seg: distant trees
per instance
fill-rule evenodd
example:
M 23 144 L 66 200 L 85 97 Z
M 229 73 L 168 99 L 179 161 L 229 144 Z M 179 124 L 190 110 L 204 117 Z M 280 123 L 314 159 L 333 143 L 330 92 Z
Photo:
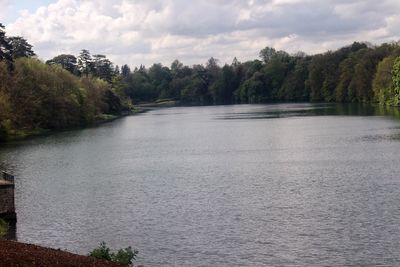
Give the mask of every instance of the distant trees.
M 399 105 L 400 101 L 400 57 L 397 57 L 394 62 L 393 69 L 393 77 L 392 75 L 393 84 L 394 88 L 392 97 L 391 98 L 393 99 L 391 104 L 398 105 Z
M 0 23 L 0 60 L 5 60 L 11 63 L 15 59 L 22 57 L 29 57 L 36 56 L 32 49 L 32 45 L 29 44 L 25 38 L 19 36 L 13 37 L 7 37 L 5 31 L 4 25 Z
M 68 71 L 73 74 L 78 74 L 79 72 L 77 66 L 77 59 L 74 55 L 66 54 L 61 54 L 47 61 L 46 60 L 46 64 L 53 65 L 59 65 L 64 69 Z
M 32 49 L 32 45 L 29 44 L 25 38 L 18 36 L 16 37 L 10 37 L 9 36 L 8 41 L 11 46 L 11 55 L 13 59 L 16 59 L 22 57 L 31 57 L 35 56 L 35 54 Z
M 95 122 L 103 114 L 119 115 L 124 110 L 120 99 L 114 91 L 112 85 L 106 81 L 97 78 L 87 77 L 80 78 L 74 75 L 57 65 L 46 65 L 36 59 L 30 58 L 18 58 L 15 62 L 14 70 L 9 72 L 4 62 L 0 62 L 0 75 L 2 78 L 0 82 L 0 127 L 7 129 L 8 133 L 18 129 L 62 129 L 82 126 Z
M 113 66 L 112 62 L 103 55 L 97 55 L 91 56 L 89 50 L 82 50 L 77 59 L 73 56 L 61 55 L 46 62 L 50 64 L 59 64 L 70 72 L 83 77 L 97 77 L 111 84 L 118 96 L 124 103 L 131 102 L 136 103 L 152 101 L 159 99 L 171 99 L 178 100 L 184 104 L 220 104 L 243 103 L 261 103 L 279 101 L 361 102 L 382 101 L 387 104 L 395 102 L 386 99 L 394 94 L 389 87 L 377 90 L 379 78 L 383 81 L 384 66 L 390 67 L 390 64 L 382 64 L 379 70 L 380 62 L 386 58 L 391 56 L 391 63 L 398 56 L 400 49 L 397 44 L 385 44 L 375 47 L 362 43 L 357 42 L 337 50 L 311 56 L 301 52 L 291 55 L 285 52 L 269 47 L 262 49 L 259 54 L 261 60 L 254 60 L 241 63 L 235 58 L 230 65 L 226 64 L 221 67 L 216 59 L 212 57 L 204 64 L 199 64 L 189 67 L 176 60 L 168 67 L 161 64 L 154 64 L 149 68 L 141 66 L 132 70 L 126 63 L 119 68 Z
M 6 37 L 4 26 L 0 23 L 0 140 L 4 139 L 11 133 L 15 134 L 22 129 L 62 129 L 90 124 L 105 116 L 119 115 L 131 111 L 133 104 L 164 99 L 176 100 L 186 105 L 228 104 L 237 103 L 260 103 L 282 101 L 361 102 L 376 102 L 387 105 L 400 105 L 400 45 L 396 43 L 373 46 L 357 42 L 337 50 L 310 56 L 300 51 L 293 55 L 268 47 L 261 50 L 259 54 L 261 60 L 256 59 L 240 63 L 235 57 L 230 65 L 226 64 L 220 66 L 218 60 L 212 57 L 204 64 L 188 66 L 175 59 L 169 67 L 157 63 L 147 68 L 141 65 L 132 70 L 126 63 L 120 67 L 114 65 L 104 54 L 92 54 L 86 49 L 81 50 L 78 56 L 67 54 L 61 54 L 43 63 L 37 59 L 31 45 L 22 37 Z
M 120 71 L 118 67 L 114 67 L 113 63 L 104 55 L 98 54 L 92 56 L 88 50 L 82 49 L 78 57 L 68 54 L 62 54 L 55 57 L 47 61 L 46 60 L 46 64 L 52 65 L 56 64 L 69 71 L 69 72 L 78 76 L 90 77 L 96 77 L 104 80 L 110 83 L 115 75 L 120 75 Z M 123 67 L 123 71 L 126 71 L 126 68 L 129 66 L 125 65 Z
M 88 77 L 89 75 L 93 70 L 93 61 L 91 55 L 89 51 L 85 49 L 82 49 L 78 57 L 78 60 L 77 67 L 80 73 L 85 76 Z
M 396 79 L 394 74 L 395 72 L 394 65 L 396 58 L 395 56 L 389 56 L 384 59 L 378 64 L 376 73 L 373 82 L 372 86 L 375 98 L 378 102 L 391 105 L 399 105 L 397 96 L 396 98 L 395 86 L 393 82 Z
M 0 23 L 0 60 L 6 60 L 11 61 L 12 59 L 12 47 L 7 38 L 5 34 L 5 29 L 4 25 Z
M 103 55 L 98 54 L 93 56 L 93 67 L 92 71 L 94 75 L 95 76 L 106 81 L 111 82 L 112 78 L 114 74 L 114 67 L 112 62 Z

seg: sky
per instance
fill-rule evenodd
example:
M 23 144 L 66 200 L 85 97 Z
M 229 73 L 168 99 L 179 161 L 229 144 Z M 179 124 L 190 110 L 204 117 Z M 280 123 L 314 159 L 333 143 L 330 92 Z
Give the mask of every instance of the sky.
M 157 62 L 169 66 L 173 60 L 177 59 L 187 65 L 203 64 L 211 57 L 217 58 L 220 64 L 231 63 L 235 56 L 241 61 L 257 59 L 260 50 L 267 46 L 293 53 L 300 51 L 312 54 L 333 50 L 350 44 L 354 41 L 363 41 L 377 44 L 400 40 L 400 0 L 210 0 L 40 0 L 36 1 L 0 0 L 0 22 L 6 26 L 7 36 L 24 36 L 33 46 L 40 59 L 46 60 L 63 53 L 78 55 L 81 49 L 87 49 L 93 54 L 104 54 L 118 65 L 127 64 L 131 66 L 150 65 Z

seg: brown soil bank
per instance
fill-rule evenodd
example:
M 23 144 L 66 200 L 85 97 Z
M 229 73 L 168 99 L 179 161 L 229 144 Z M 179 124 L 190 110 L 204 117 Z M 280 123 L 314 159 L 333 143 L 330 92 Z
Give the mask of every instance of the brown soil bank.
M 73 267 L 121 267 L 121 265 L 111 262 L 103 260 L 99 260 L 92 257 L 78 255 L 58 250 L 36 246 L 36 245 L 25 244 L 13 241 L 0 241 L 0 267 Z

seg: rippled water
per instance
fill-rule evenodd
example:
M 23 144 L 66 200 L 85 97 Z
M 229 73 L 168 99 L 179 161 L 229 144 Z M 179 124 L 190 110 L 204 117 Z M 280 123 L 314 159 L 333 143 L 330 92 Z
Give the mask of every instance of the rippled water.
M 18 217 L 17 234 L 19 240 L 85 254 L 103 240 L 115 248 L 132 245 L 140 251 L 138 263 L 147 266 L 357 266 L 383 265 L 395 266 L 400 264 L 400 121 L 372 108 L 328 105 L 287 104 L 281 105 L 252 105 L 205 107 L 182 107 L 156 110 L 137 116 L 132 116 L 95 128 L 56 134 L 5 146 L 0 151 L 0 162 L 15 170 L 16 178 L 16 202 Z

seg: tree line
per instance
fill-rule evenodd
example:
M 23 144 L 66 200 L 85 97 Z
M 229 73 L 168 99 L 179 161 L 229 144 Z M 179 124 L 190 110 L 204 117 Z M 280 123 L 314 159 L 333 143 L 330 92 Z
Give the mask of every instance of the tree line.
M 5 33 L 4 26 L 0 23 L 0 142 L 12 137 L 18 137 L 39 132 L 44 130 L 76 128 L 88 125 L 118 116 L 132 109 L 131 101 L 116 87 L 116 83 L 111 83 L 111 80 L 101 76 L 104 61 L 95 68 L 96 75 L 89 75 L 85 69 L 74 73 L 67 69 L 68 64 L 45 64 L 36 58 L 31 46 L 23 37 L 8 37 Z
M 103 55 L 97 55 L 91 56 L 88 50 L 82 50 L 78 57 L 71 55 L 59 55 L 46 63 L 59 65 L 75 75 L 89 77 L 97 77 L 114 85 L 120 89 L 121 94 L 127 97 L 135 103 L 154 101 L 158 99 L 171 99 L 176 100 L 183 104 L 199 104 L 204 105 L 217 104 L 287 102 L 318 102 L 365 103 L 376 102 L 389 105 L 399 105 L 399 65 L 400 47 L 398 43 L 387 43 L 377 46 L 364 43 L 354 42 L 353 44 L 337 50 L 315 55 L 307 55 L 301 52 L 291 55 L 283 51 L 278 51 L 268 46 L 259 52 L 260 59 L 251 60 L 241 63 L 235 57 L 231 64 L 219 65 L 218 60 L 212 57 L 204 64 L 199 64 L 189 67 L 176 60 L 168 67 L 158 63 L 148 68 L 142 65 L 132 70 L 128 65 L 115 66 Z
M 308 55 L 302 52 L 291 54 L 268 47 L 261 50 L 258 59 L 241 62 L 234 58 L 231 63 L 220 66 L 218 60 L 212 57 L 206 63 L 186 66 L 176 59 L 169 67 L 158 63 L 147 68 L 142 65 L 133 69 L 126 64 L 116 67 L 105 55 L 97 54 L 92 55 L 88 50 L 82 50 L 79 55 L 61 54 L 45 62 L 37 60 L 31 46 L 23 37 L 7 37 L 3 25 L 0 24 L 0 129 L 3 135 L 19 129 L 59 129 L 83 126 L 108 116 L 117 116 L 130 111 L 135 104 L 163 99 L 175 100 L 184 105 L 197 105 L 282 102 L 330 102 L 369 103 L 374 102 L 386 105 L 399 105 L 400 93 L 400 47 L 398 43 L 387 43 L 376 46 L 366 43 L 357 42 L 337 50 L 315 55 Z

